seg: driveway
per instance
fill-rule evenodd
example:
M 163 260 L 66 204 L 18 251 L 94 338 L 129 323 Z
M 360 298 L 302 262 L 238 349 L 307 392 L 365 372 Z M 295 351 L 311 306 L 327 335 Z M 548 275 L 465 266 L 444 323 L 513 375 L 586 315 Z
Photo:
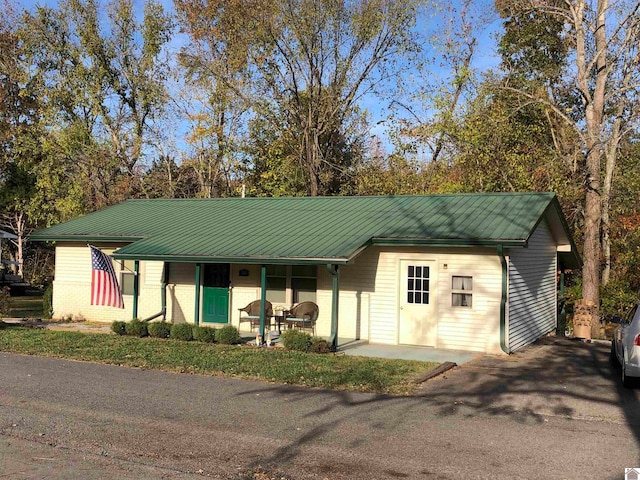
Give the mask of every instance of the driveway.
M 546 337 L 510 356 L 482 356 L 426 383 L 419 394 L 437 404 L 444 403 L 449 409 L 453 401 L 456 405 L 494 416 L 527 416 L 537 420 L 540 416 L 590 420 L 601 420 L 637 426 L 640 422 L 640 406 L 637 389 L 624 389 L 619 381 L 620 371 L 609 363 L 610 344 L 606 342 L 592 343 L 561 337 Z
M 37 478 L 46 466 L 50 478 L 111 478 L 110 472 L 131 472 L 130 478 L 205 477 L 231 479 L 247 478 L 326 479 L 505 479 L 622 478 L 625 467 L 639 466 L 638 390 L 623 390 L 608 364 L 606 345 L 582 343 L 564 339 L 548 339 L 509 357 L 482 357 L 425 384 L 417 397 L 403 398 L 348 392 L 335 392 L 197 375 L 177 374 L 0 353 L 0 478 Z M 24 467 L 19 475 L 7 470 L 11 464 Z M 271 472 L 270 476 L 253 476 L 255 472 Z M 81 458 L 87 461 L 77 464 L 72 460 Z

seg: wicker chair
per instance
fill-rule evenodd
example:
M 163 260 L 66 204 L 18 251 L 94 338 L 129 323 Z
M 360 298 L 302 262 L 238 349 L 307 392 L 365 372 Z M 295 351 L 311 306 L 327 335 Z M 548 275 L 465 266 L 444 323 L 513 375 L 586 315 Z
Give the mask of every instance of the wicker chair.
M 314 336 L 315 336 L 315 326 L 319 311 L 318 307 L 314 302 L 306 301 L 294 306 L 289 312 L 284 321 L 288 328 L 311 329 Z
M 243 308 L 239 309 L 239 327 L 244 322 L 249 322 L 251 331 L 253 331 L 254 327 L 260 328 L 260 309 L 261 299 L 253 301 Z M 265 325 L 269 327 L 272 315 L 272 305 L 269 301 L 265 301 Z

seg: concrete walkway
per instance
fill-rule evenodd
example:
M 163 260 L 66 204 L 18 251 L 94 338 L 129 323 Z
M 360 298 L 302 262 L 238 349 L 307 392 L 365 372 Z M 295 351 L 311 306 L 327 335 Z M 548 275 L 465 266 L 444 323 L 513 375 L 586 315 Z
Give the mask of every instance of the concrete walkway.
M 371 357 L 436 362 L 440 363 L 451 362 L 461 365 L 481 356 L 481 353 L 456 350 L 440 349 L 429 347 L 425 347 L 402 345 L 389 345 L 362 343 L 356 343 L 352 345 L 347 344 L 339 348 L 340 351 L 347 355 Z

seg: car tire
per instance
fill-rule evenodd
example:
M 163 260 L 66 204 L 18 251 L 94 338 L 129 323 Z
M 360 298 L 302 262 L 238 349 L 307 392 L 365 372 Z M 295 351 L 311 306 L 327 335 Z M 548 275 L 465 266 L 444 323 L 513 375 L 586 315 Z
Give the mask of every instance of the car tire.
M 623 360 L 621 363 L 621 369 L 622 373 L 621 374 L 622 386 L 625 388 L 631 388 L 633 385 L 633 378 L 626 375 L 626 365 L 624 361 L 624 357 L 623 355 Z
M 610 356 L 610 360 L 612 364 L 613 365 L 618 367 L 619 363 L 616 353 L 615 345 L 615 341 L 613 339 L 611 342 Z

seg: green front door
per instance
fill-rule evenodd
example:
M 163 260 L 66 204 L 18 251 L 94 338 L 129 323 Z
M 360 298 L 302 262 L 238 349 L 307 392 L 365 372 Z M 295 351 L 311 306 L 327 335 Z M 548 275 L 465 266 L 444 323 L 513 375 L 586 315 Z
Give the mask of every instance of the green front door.
M 229 296 L 230 274 L 230 264 L 205 264 L 203 276 L 203 294 L 202 321 L 212 323 L 227 323 L 229 316 Z

